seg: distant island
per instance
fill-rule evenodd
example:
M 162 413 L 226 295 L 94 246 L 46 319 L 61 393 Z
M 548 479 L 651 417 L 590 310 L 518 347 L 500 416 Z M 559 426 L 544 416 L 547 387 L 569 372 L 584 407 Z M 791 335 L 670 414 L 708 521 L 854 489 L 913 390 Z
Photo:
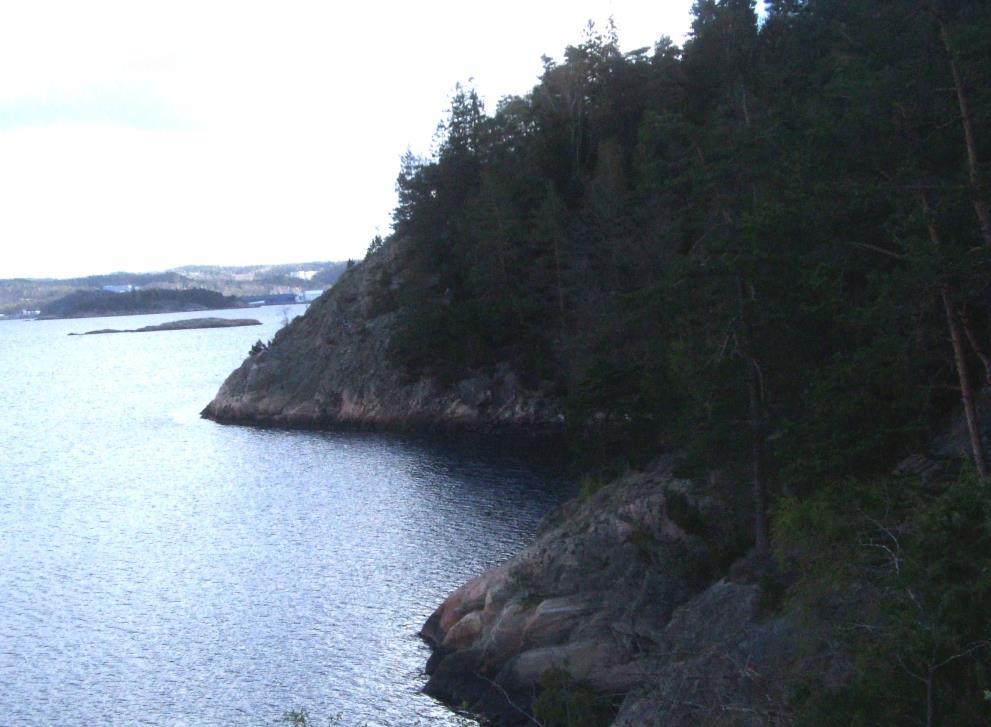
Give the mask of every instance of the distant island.
M 200 288 L 185 290 L 145 289 L 119 293 L 103 290 L 84 290 L 71 293 L 47 304 L 39 311 L 38 319 L 73 318 L 179 312 L 240 308 L 246 305 L 235 297 Z
M 41 279 L 16 278 L 0 280 L 0 319 L 18 319 L 44 317 L 77 317 L 84 314 L 51 315 L 51 306 L 68 295 L 81 291 L 92 293 L 103 292 L 122 294 L 140 290 L 159 290 L 180 291 L 203 289 L 234 297 L 247 305 L 269 305 L 312 301 L 333 284 L 348 265 L 347 261 L 328 262 L 313 261 L 272 265 L 226 266 L 187 266 L 157 273 L 137 273 L 121 272 L 64 279 L 45 278 Z M 140 310 L 135 312 L 172 312 L 203 309 L 179 307 L 166 310 Z M 94 315 L 119 314 L 115 308 L 114 312 Z
M 70 336 L 136 332 L 148 332 L 213 328 L 223 328 L 261 325 L 260 321 L 253 319 L 230 319 L 210 317 L 171 321 L 156 325 L 145 326 L 135 329 L 103 329 L 88 331 L 84 333 L 69 333 Z

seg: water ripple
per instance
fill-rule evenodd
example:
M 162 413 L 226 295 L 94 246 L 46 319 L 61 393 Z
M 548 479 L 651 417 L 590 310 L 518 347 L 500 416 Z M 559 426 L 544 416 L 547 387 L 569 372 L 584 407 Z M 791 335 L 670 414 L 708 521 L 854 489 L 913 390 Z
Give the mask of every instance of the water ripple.
M 491 447 L 388 436 L 269 431 L 214 425 L 196 414 L 257 338 L 270 338 L 283 316 L 280 308 L 258 310 L 264 327 L 67 338 L 66 332 L 114 326 L 115 321 L 0 322 L 0 400 L 6 409 L 0 428 L 0 658 L 0 724 L 273 725 L 286 710 L 304 707 L 318 725 L 340 714 L 344 724 L 393 725 L 456 723 L 451 713 L 419 692 L 427 649 L 414 634 L 431 611 L 452 588 L 519 549 L 531 536 L 540 517 L 563 496 L 564 485 L 551 469 Z M 159 322 L 170 316 L 144 316 L 123 328 Z

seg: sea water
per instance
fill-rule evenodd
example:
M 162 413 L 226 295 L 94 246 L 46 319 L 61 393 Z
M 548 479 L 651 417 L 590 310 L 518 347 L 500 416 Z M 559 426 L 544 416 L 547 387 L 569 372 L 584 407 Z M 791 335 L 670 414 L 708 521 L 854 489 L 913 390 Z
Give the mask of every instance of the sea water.
M 555 468 L 496 446 L 379 434 L 271 430 L 219 425 L 198 415 L 256 340 L 269 340 L 285 320 L 303 312 L 303 305 L 245 310 L 0 324 L 0 725 L 277 725 L 288 712 L 306 710 L 310 724 L 380 725 L 455 724 L 456 715 L 420 692 L 428 649 L 416 635 L 421 624 L 450 591 L 531 541 L 538 521 L 568 490 Z M 85 336 L 66 334 L 104 328 L 130 328 L 203 315 L 260 318 L 263 326 Z

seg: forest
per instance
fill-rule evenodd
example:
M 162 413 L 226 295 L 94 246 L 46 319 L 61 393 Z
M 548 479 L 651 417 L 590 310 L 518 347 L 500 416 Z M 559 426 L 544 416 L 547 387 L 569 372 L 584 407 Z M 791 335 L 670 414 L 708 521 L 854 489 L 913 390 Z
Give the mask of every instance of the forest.
M 811 649 L 841 649 L 849 658 L 849 677 L 836 682 L 813 674 L 794 696 L 796 714 L 807 724 L 979 724 L 991 719 L 991 497 L 988 487 L 988 385 L 991 381 L 991 188 L 991 4 L 977 0 L 769 0 L 760 18 L 751 0 L 696 0 L 691 33 L 682 48 L 663 37 L 652 47 L 622 53 L 614 27 L 589 27 L 559 62 L 545 56 L 540 80 L 527 95 L 503 98 L 489 115 L 471 85 L 457 86 L 430 156 L 402 158 L 392 236 L 371 246 L 395 245 L 403 264 L 396 280 L 383 280 L 378 305 L 400 316 L 389 355 L 410 373 L 445 377 L 509 362 L 531 381 L 549 382 L 568 404 L 568 421 L 586 437 L 590 468 L 637 466 L 663 450 L 681 451 L 688 475 L 727 470 L 748 490 L 753 526 L 749 543 L 781 590 L 779 608 L 802 613 Z M 927 447 L 955 415 L 966 424 L 966 463 L 925 476 L 892 475 L 899 462 Z
M 208 310 L 245 307 L 237 298 L 202 288 L 192 288 L 179 290 L 150 288 L 121 293 L 117 293 L 101 290 L 78 290 L 45 304 L 41 310 L 39 318 L 75 318 L 185 311 Z

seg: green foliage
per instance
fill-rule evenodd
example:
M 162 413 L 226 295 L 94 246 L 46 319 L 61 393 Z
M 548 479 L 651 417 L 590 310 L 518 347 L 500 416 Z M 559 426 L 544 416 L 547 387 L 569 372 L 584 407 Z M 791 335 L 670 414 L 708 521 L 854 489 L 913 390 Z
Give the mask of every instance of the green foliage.
M 107 315 L 122 315 L 140 313 L 205 310 L 242 307 L 235 297 L 200 288 L 182 290 L 160 289 L 146 289 L 123 293 L 89 290 L 76 291 L 45 305 L 40 316 L 49 318 L 72 317 L 87 317 Z
M 545 727 L 603 727 L 610 724 L 615 713 L 615 708 L 610 702 L 586 685 L 575 681 L 567 671 L 555 668 L 544 672 L 541 678 L 541 690 L 533 706 L 534 718 Z
M 370 242 L 365 255 L 371 255 L 376 253 L 381 250 L 384 244 L 384 241 L 381 235 L 376 234 Z
M 991 243 L 984 244 L 978 211 L 988 199 L 987 165 L 991 148 L 991 9 L 976 0 L 937 3 L 774 0 L 761 24 L 750 0 L 701 0 L 695 4 L 692 34 L 681 50 L 664 38 L 649 52 L 621 53 L 613 30 L 590 27 L 559 63 L 546 57 L 539 82 L 527 95 L 505 99 L 487 116 L 473 90 L 457 87 L 431 158 L 403 157 L 393 243 L 403 275 L 383 287 L 383 309 L 397 311 L 397 329 L 387 354 L 413 378 L 427 373 L 451 381 L 507 362 L 527 383 L 561 395 L 573 433 L 590 437 L 578 448 L 585 466 L 640 465 L 667 447 L 684 451 L 683 470 L 786 498 L 776 509 L 776 536 L 808 576 L 793 596 L 840 588 L 870 631 L 853 640 L 859 675 L 847 690 L 808 692 L 804 708 L 874 724 L 917 718 L 919 661 L 927 645 L 948 658 L 980 637 L 966 599 L 983 604 L 983 570 L 954 556 L 949 531 L 979 554 L 976 484 L 962 482 L 939 494 L 905 483 L 873 482 L 932 437 L 960 401 L 960 374 L 947 334 L 953 315 L 970 320 L 962 363 L 982 371 L 991 332 Z M 965 720 L 982 716 L 984 682 L 976 651 L 937 669 L 940 695 L 937 712 Z M 913 562 L 892 576 L 861 547 L 871 528 L 865 515 L 906 528 L 897 535 Z M 675 498 L 668 507 L 686 531 L 711 538 L 690 508 Z M 913 625 L 910 591 L 941 626 L 920 633 Z M 956 82 L 965 96 L 974 134 L 965 138 Z M 767 584 L 768 610 L 780 607 L 783 581 Z M 750 543 L 725 543 L 719 559 L 734 557 Z M 881 698 L 886 684 L 900 685 L 892 699 Z M 941 301 L 952 290 L 949 318 Z
M 804 617 L 811 633 L 819 635 L 823 649 L 837 643 L 853 660 L 851 677 L 839 687 L 813 683 L 797 699 L 804 724 L 924 724 L 930 707 L 940 724 L 980 724 L 991 718 L 991 709 L 981 696 L 991 685 L 991 500 L 986 483 L 969 474 L 941 488 L 934 491 L 912 480 L 846 481 L 803 501 L 788 497 L 778 505 L 775 526 L 779 556 L 795 565 L 801 577 L 789 595 L 791 607 Z

